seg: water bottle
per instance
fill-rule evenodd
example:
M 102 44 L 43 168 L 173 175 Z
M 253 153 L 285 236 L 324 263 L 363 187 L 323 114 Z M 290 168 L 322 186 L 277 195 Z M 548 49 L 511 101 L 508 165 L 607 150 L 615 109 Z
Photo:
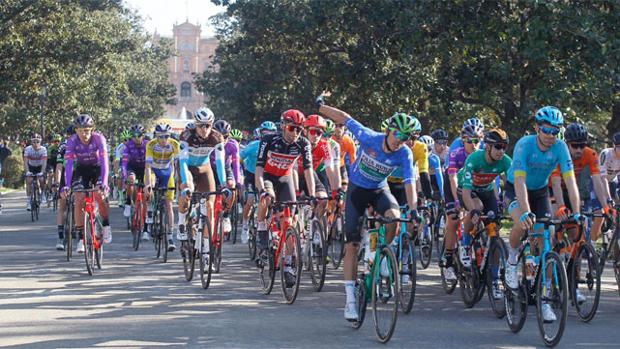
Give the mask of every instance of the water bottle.
M 530 247 L 528 243 L 525 248 L 524 252 L 525 256 L 525 263 L 526 267 L 525 269 L 526 275 L 526 279 L 529 281 L 533 281 L 535 277 L 536 271 L 536 265 L 535 258 L 531 253 Z

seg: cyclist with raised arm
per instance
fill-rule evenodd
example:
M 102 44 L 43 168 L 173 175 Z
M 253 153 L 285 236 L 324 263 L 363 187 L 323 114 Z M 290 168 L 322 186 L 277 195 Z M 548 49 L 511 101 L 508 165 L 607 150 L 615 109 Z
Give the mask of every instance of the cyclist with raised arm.
M 109 223 L 109 206 L 106 199 L 108 188 L 109 158 L 108 156 L 105 137 L 100 132 L 94 132 L 95 122 L 89 114 L 81 114 L 76 118 L 74 123 L 76 134 L 68 138 L 65 153 L 65 184 L 62 190 L 64 200 L 69 193 L 71 184 L 80 183 L 85 188 L 98 186 L 99 190 L 94 196 L 98 206 L 99 213 L 102 219 L 103 233 L 103 243 L 110 243 L 112 239 L 112 232 Z M 77 247 L 77 253 L 84 253 L 83 235 L 84 227 L 84 219 L 83 202 L 85 197 L 85 193 L 75 193 L 74 221 L 79 240 Z
M 337 124 L 344 124 L 361 144 L 357 160 L 352 164 L 349 179 L 349 184 L 346 195 L 345 220 L 345 230 L 346 238 L 344 262 L 344 272 L 346 303 L 344 311 L 345 320 L 354 321 L 358 319 L 357 306 L 357 299 L 355 295 L 355 281 L 357 273 L 357 255 L 361 236 L 358 224 L 368 205 L 372 205 L 377 212 L 385 217 L 394 218 L 400 217 L 400 209 L 397 201 L 391 193 L 387 184 L 387 177 L 398 167 L 402 168 L 408 206 L 413 208 L 410 212 L 411 218 L 417 218 L 417 194 L 414 179 L 413 157 L 411 149 L 404 144 L 415 134 L 415 122 L 410 116 L 398 113 L 391 118 L 387 130 L 383 133 L 376 132 L 364 126 L 346 113 L 333 107 L 324 104 L 323 94 L 316 101 L 320 113 L 331 119 Z M 387 242 L 390 243 L 395 234 L 397 224 L 387 224 Z
M 124 212 L 124 217 L 129 218 L 131 214 L 131 206 L 136 194 L 134 183 L 144 184 L 145 161 L 146 147 L 147 141 L 144 136 L 145 129 L 142 125 L 137 124 L 129 128 L 133 138 L 127 142 L 123 154 L 121 165 L 123 178 L 126 183 L 126 194 Z M 148 225 L 144 223 L 144 228 L 142 240 L 149 241 Z M 146 217 L 146 205 L 144 205 L 144 214 Z
M 47 161 L 47 149 L 41 145 L 42 139 L 40 135 L 35 133 L 31 138 L 31 144 L 24 149 L 24 172 L 26 175 L 26 189 L 28 201 L 27 202 L 27 211 L 31 210 L 30 198 L 32 194 L 31 191 L 33 176 L 36 176 L 38 180 L 41 193 L 41 202 L 45 201 L 44 195 L 45 179 L 43 171 Z
M 346 133 L 346 128 L 345 124 L 335 123 L 335 127 L 334 132 L 332 138 L 338 142 L 340 146 L 340 169 L 342 186 L 342 190 L 346 192 L 348 184 L 348 172 L 349 170 L 346 165 L 346 157 L 348 157 L 349 163 L 352 164 L 356 161 L 357 148 L 353 140 Z
M 550 217 L 552 213 L 549 197 L 548 182 L 552 172 L 559 164 L 561 174 L 565 181 L 569 196 L 569 200 L 575 212 L 572 217 L 578 220 L 581 207 L 578 189 L 576 184 L 571 157 L 566 143 L 556 137 L 564 121 L 563 115 L 557 107 L 547 106 L 538 110 L 535 115 L 535 134 L 522 137 L 515 146 L 512 165 L 508 171 L 505 189 L 506 198 L 510 201 L 509 212 L 514 222 L 510 234 L 508 250 L 509 254 L 505 277 L 508 288 L 518 289 L 518 251 L 523 235 L 530 229 L 540 234 L 545 227 L 536 221 L 536 217 Z M 555 321 L 556 317 L 549 303 L 544 303 L 542 310 L 544 321 L 551 322 Z

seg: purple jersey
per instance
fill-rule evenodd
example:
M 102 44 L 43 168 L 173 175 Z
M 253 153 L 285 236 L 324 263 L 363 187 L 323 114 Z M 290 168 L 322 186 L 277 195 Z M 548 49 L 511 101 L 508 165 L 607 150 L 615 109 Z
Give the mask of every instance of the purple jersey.
M 447 174 L 457 174 L 459 170 L 463 167 L 466 159 L 469 154 L 467 154 L 464 147 L 460 147 L 453 150 L 449 153 L 449 162 L 447 170 Z
M 71 136 L 67 141 L 65 153 L 65 181 L 69 186 L 72 182 L 72 178 L 74 167 L 74 161 L 76 161 L 78 166 L 100 166 L 101 170 L 101 180 L 103 185 L 108 186 L 109 159 L 106 144 L 106 140 L 104 136 L 97 132 L 93 132 L 88 144 L 83 143 L 76 135 Z
M 238 185 L 242 184 L 240 165 L 239 161 L 240 157 L 239 152 L 239 145 L 237 141 L 229 137 L 225 145 L 225 164 L 227 169 L 230 168 L 232 169 L 233 177 L 235 181 Z M 214 166 L 215 164 L 215 154 L 211 154 L 211 165 Z
M 144 138 L 140 145 L 136 144 L 133 140 L 128 141 L 124 149 L 122 161 L 121 165 L 124 178 L 127 174 L 127 169 L 128 165 L 133 168 L 145 168 L 145 164 L 146 144 L 149 142 Z

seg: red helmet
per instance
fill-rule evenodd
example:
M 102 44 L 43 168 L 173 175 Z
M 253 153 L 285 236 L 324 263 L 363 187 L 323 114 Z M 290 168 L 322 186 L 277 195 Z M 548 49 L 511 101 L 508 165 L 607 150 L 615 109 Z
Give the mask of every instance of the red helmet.
M 312 115 L 308 116 L 304 124 L 304 127 L 309 128 L 309 127 L 313 127 L 320 128 L 324 130 L 326 127 L 326 122 L 324 118 L 322 116 L 314 114 L 315 115 Z
M 295 109 L 290 109 L 281 114 L 281 121 L 284 123 L 291 123 L 296 124 L 301 126 L 304 124 L 305 118 L 304 114 L 300 111 Z

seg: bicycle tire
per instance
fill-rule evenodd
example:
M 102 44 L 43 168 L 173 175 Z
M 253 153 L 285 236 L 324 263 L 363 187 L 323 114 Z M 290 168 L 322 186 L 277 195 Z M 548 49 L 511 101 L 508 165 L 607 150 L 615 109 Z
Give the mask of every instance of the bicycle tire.
M 545 262 L 540 265 L 538 269 L 539 276 L 536 283 L 536 306 L 538 325 L 541 335 L 546 346 L 552 347 L 558 344 L 562 337 L 566 325 L 568 302 L 568 295 L 569 291 L 566 271 L 560 256 L 553 251 L 548 251 L 545 257 Z M 550 335 L 548 329 L 546 329 L 542 314 L 542 305 L 545 300 L 554 300 L 559 301 L 559 305 L 551 306 L 563 312 L 560 317 L 552 323 L 559 323 L 556 333 Z M 552 275 L 556 275 L 558 279 L 551 282 L 552 293 L 551 297 L 544 295 L 544 290 L 547 286 L 543 284 L 543 280 L 542 273 L 549 268 L 549 264 L 554 269 Z M 544 264 L 545 268 L 542 267 Z
M 371 296 L 371 303 L 373 310 L 373 316 L 377 338 L 383 343 L 387 343 L 391 338 L 395 329 L 398 316 L 400 292 L 399 288 L 400 284 L 400 280 L 397 276 L 398 265 L 394 254 L 390 247 L 383 245 L 377 259 L 375 256 L 375 264 L 372 272 L 373 278 Z M 377 309 L 380 304 L 386 304 L 390 299 L 394 299 L 394 304 L 387 306 L 385 311 L 386 317 L 385 322 L 379 314 L 385 313 Z M 388 276 L 382 276 L 380 271 L 383 258 L 389 262 L 387 267 L 389 274 Z M 388 295 L 383 294 L 379 294 L 382 290 L 385 282 L 386 288 L 389 283 Z
M 216 218 L 215 230 L 215 234 L 213 238 L 211 246 L 213 249 L 213 265 L 214 265 L 213 269 L 214 273 L 220 273 L 222 258 L 222 247 L 224 240 L 225 236 L 222 224 L 221 225 L 222 217 L 220 212 L 220 216 Z
M 356 279 L 355 289 L 355 293 L 357 301 L 358 311 L 358 319 L 351 322 L 354 329 L 359 329 L 363 324 L 365 317 L 367 306 L 368 296 L 366 284 L 365 279 L 365 275 L 361 272 Z
M 432 256 L 432 229 L 428 225 L 424 225 L 422 232 L 418 249 L 419 254 L 420 264 L 423 270 L 428 268 L 430 264 Z M 424 234 L 426 229 L 428 229 L 428 237 Z
M 200 267 L 201 285 L 203 289 L 208 289 L 210 284 L 213 272 L 213 251 L 210 223 L 208 217 L 205 217 L 203 226 L 203 230 L 195 239 L 200 239 L 198 252 Z M 207 233 L 205 238 L 203 238 L 205 229 Z M 204 243 L 206 243 L 208 247 L 203 246 Z M 206 254 L 207 260 L 205 261 L 205 256 Z
M 286 231 L 285 238 L 280 256 L 280 264 L 281 287 L 283 296 L 287 304 L 293 304 L 299 292 L 300 281 L 302 270 L 302 261 L 300 241 L 299 235 L 297 231 L 294 227 L 288 227 Z M 286 283 L 286 276 L 287 268 L 286 266 L 287 252 L 291 253 L 290 258 L 291 265 L 290 267 L 294 274 L 294 283 L 290 288 Z
M 403 313 L 408 314 L 411 312 L 415 299 L 417 283 L 417 268 L 413 243 L 409 239 L 408 235 L 404 235 L 400 242 L 399 250 L 401 254 L 398 259 L 399 272 L 401 284 L 400 287 L 400 303 Z M 402 253 L 407 253 L 409 256 L 407 263 L 409 272 L 403 271 L 403 262 Z M 409 274 L 409 280 L 406 286 L 402 282 L 402 275 Z M 407 249 L 403 248 L 406 244 Z
M 67 200 L 66 203 L 64 218 L 64 241 L 66 256 L 67 261 L 70 261 L 72 257 L 73 249 L 72 245 L 73 241 L 73 210 L 71 209 L 73 204 L 71 200 Z
M 487 294 L 494 315 L 499 319 L 503 318 L 506 314 L 506 309 L 504 303 L 504 295 L 506 291 L 503 286 L 505 285 L 501 282 L 503 275 L 505 275 L 505 269 L 508 256 L 504 241 L 499 236 L 491 240 L 487 257 L 485 272 Z M 493 290 L 494 282 L 496 283 L 502 294 L 502 299 L 496 299 Z M 497 273 L 497 277 L 495 280 L 494 275 L 495 270 Z M 494 262 L 496 258 L 498 262 Z
M 97 233 L 96 236 L 99 243 L 99 248 L 95 248 L 94 251 L 94 255 L 97 267 L 100 271 L 102 269 L 103 261 L 103 259 L 104 245 L 100 234 Z M 95 224 L 96 227 L 100 227 L 100 225 Z
M 459 267 L 459 273 L 457 277 L 459 281 L 459 287 L 461 291 L 462 300 L 466 308 L 472 308 L 477 302 L 480 290 L 483 284 L 479 273 L 477 267 L 473 263 L 468 267 L 463 266 L 457 258 L 455 258 L 456 263 L 458 263 Z
M 310 236 L 307 242 L 308 246 L 307 251 L 307 260 L 309 261 L 311 280 L 315 291 L 320 292 L 324 284 L 326 275 L 326 250 L 323 230 L 323 226 L 316 218 L 311 220 Z M 315 238 L 319 242 L 315 244 Z
M 93 228 L 90 221 L 90 215 L 87 211 L 84 214 L 84 229 L 83 234 L 84 254 L 87 271 L 89 275 L 94 275 L 94 267 L 95 261 L 92 230 Z
M 444 267 L 440 267 L 440 274 L 443 288 L 447 295 L 448 294 L 452 294 L 454 291 L 457 285 L 458 281 L 458 279 L 453 281 L 449 281 L 445 278 Z M 441 256 L 443 256 L 444 251 L 445 247 L 445 241 L 442 241 L 442 251 L 440 255 Z M 454 256 L 453 259 L 455 259 Z
M 187 282 L 192 281 L 194 275 L 195 267 L 195 261 L 196 253 L 194 247 L 194 240 L 190 238 L 191 232 L 192 227 L 186 225 L 186 229 L 188 229 L 188 240 L 182 241 L 181 244 L 181 253 L 184 270 L 184 275 Z
M 238 199 L 235 199 L 232 206 L 231 211 L 231 227 L 232 229 L 229 235 L 231 237 L 233 246 L 235 244 L 236 244 L 237 239 L 238 227 L 238 215 L 239 217 L 238 208 Z
M 256 245 L 256 233 L 257 235 L 256 228 L 254 222 L 254 217 L 252 216 L 251 215 L 248 224 L 248 247 L 250 259 L 252 261 L 256 259 L 256 252 L 257 254 Z
M 267 249 L 268 257 L 268 261 L 267 266 L 258 266 L 259 276 L 259 281 L 261 288 L 261 292 L 265 295 L 269 295 L 273 289 L 275 282 L 275 261 L 274 250 L 272 244 L 271 239 L 269 239 L 269 244 Z
M 576 259 L 572 260 L 570 271 L 571 275 L 569 279 L 571 280 L 571 298 L 578 314 L 579 318 L 584 322 L 588 322 L 592 320 L 596 314 L 600 299 L 601 281 L 598 265 L 596 258 L 596 253 L 593 247 L 587 243 L 582 243 L 576 254 Z M 578 289 L 594 292 L 591 304 L 591 308 L 587 309 L 586 304 L 590 303 L 588 300 L 580 304 L 577 300 L 576 293 Z M 582 283 L 580 276 L 584 275 L 584 266 L 577 262 L 585 260 L 586 264 L 585 279 Z M 580 284 L 584 285 L 584 288 L 579 288 Z
M 338 213 L 333 222 L 330 228 L 328 243 L 328 248 L 329 254 L 333 268 L 337 270 L 341 263 L 344 256 L 344 244 L 345 246 L 344 235 L 342 230 L 343 224 L 343 218 L 341 213 Z
M 162 224 L 161 226 L 160 216 L 158 212 L 154 212 L 153 215 L 153 220 L 154 222 L 158 222 L 158 224 L 151 224 L 151 233 L 153 237 L 154 241 L 154 245 L 156 253 L 156 259 L 158 259 L 163 256 L 162 251 L 163 244 L 162 243 L 161 234 Z
M 163 263 L 167 263 L 168 259 L 169 247 L 169 243 L 168 238 L 169 228 L 166 210 L 165 211 L 165 207 L 160 207 L 159 213 L 160 219 L 160 239 L 162 240 L 163 256 Z

